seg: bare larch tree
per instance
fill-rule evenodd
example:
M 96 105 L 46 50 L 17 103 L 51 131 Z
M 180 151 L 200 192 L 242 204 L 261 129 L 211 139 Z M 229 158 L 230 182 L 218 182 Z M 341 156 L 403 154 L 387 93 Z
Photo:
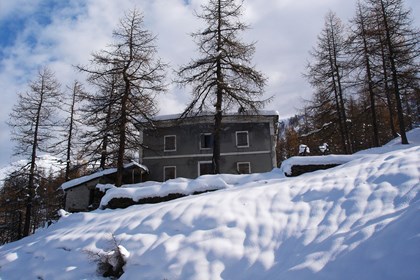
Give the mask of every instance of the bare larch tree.
M 65 181 L 71 180 L 71 173 L 73 165 L 74 160 L 74 156 L 78 151 L 80 147 L 78 137 L 80 133 L 81 119 L 80 112 L 79 108 L 82 100 L 85 94 L 82 84 L 77 80 L 73 82 L 72 86 L 67 86 L 67 90 L 70 92 L 66 96 L 66 98 L 61 107 L 66 114 L 66 118 L 63 123 L 63 132 L 64 136 L 63 139 L 59 145 L 64 145 L 63 151 L 64 151 L 66 165 L 65 170 Z
M 375 93 L 375 88 L 374 71 L 375 65 L 374 52 L 378 49 L 378 45 L 372 39 L 374 31 L 375 19 L 369 13 L 369 12 L 359 0 L 356 7 L 356 15 L 351 21 L 352 24 L 350 29 L 349 42 L 349 54 L 351 63 L 351 67 L 355 72 L 353 80 L 353 84 L 357 87 L 361 89 L 362 94 L 367 90 L 369 97 L 369 108 L 371 120 L 372 132 L 372 140 L 373 146 L 378 147 L 380 144 L 378 123 L 376 109 L 377 109 L 376 100 L 378 98 Z
M 139 149 L 139 138 L 136 132 L 135 125 L 141 125 L 147 122 L 143 120 L 150 120 L 153 115 L 157 112 L 155 101 L 155 96 L 165 90 L 164 77 L 164 71 L 165 65 L 160 60 L 156 58 L 157 49 L 154 43 L 156 39 L 150 32 L 144 29 L 143 16 L 136 10 L 128 12 L 120 21 L 119 26 L 113 33 L 114 41 L 107 49 L 92 54 L 91 67 L 78 66 L 79 70 L 89 73 L 89 81 L 98 81 L 105 77 L 109 80 L 115 77 L 117 78 L 115 94 L 109 95 L 114 97 L 118 106 L 117 110 L 113 111 L 116 128 L 118 132 L 117 171 L 116 185 L 120 186 L 122 182 L 124 162 L 127 151 L 131 149 Z
M 12 138 L 17 144 L 15 147 L 15 155 L 27 156 L 29 161 L 28 168 L 27 202 L 23 232 L 23 236 L 29 236 L 31 229 L 32 208 L 35 196 L 37 167 L 36 162 L 38 152 L 48 152 L 50 140 L 54 138 L 54 130 L 57 126 L 57 118 L 56 109 L 59 108 L 58 103 L 61 94 L 60 89 L 60 85 L 51 70 L 46 67 L 39 70 L 36 79 L 29 83 L 29 90 L 18 95 L 18 100 L 12 110 L 8 124 L 11 128 Z
M 117 93 L 117 75 L 109 75 L 89 81 L 97 87 L 97 91 L 92 93 L 86 92 L 84 105 L 81 110 L 86 130 L 82 135 L 83 151 L 84 157 L 88 158 L 88 162 L 96 163 L 99 162 L 100 169 L 104 169 L 112 165 L 117 159 L 116 155 L 118 148 L 118 122 L 117 113 L 119 109 L 119 97 Z
M 410 10 L 404 8 L 402 0 L 366 0 L 368 7 L 377 20 L 378 26 L 378 33 L 380 34 L 383 58 L 384 60 L 384 71 L 389 72 L 389 76 L 384 82 L 389 84 L 394 94 L 397 112 L 399 131 L 402 144 L 408 144 L 408 140 L 406 134 L 405 114 L 409 108 L 408 106 L 404 112 L 403 100 L 404 91 L 408 92 L 406 87 L 410 87 L 413 80 L 418 91 L 418 77 L 419 69 L 418 58 L 420 53 L 419 44 L 419 30 L 412 27 L 412 22 L 410 18 Z M 406 77 L 410 77 L 408 82 Z
M 241 110 L 258 110 L 270 99 L 261 100 L 266 79 L 261 72 L 255 70 L 255 66 L 250 63 L 255 50 L 255 43 L 247 44 L 241 42 L 239 35 L 249 27 L 240 21 L 243 3 L 229 0 L 210 0 L 208 4 L 202 7 L 203 11 L 198 17 L 206 22 L 206 27 L 202 31 L 192 34 L 197 44 L 201 57 L 192 61 L 178 70 L 178 78 L 177 82 L 181 85 L 191 85 L 193 90 L 191 102 L 187 106 L 181 117 L 206 111 L 214 111 L 213 154 L 212 164 L 214 174 L 220 173 L 220 136 L 222 124 L 223 111 L 234 108 Z
M 352 149 L 350 139 L 348 128 L 345 103 L 343 83 L 346 66 L 346 56 L 345 52 L 346 46 L 346 42 L 344 36 L 344 26 L 336 14 L 330 11 L 325 18 L 325 24 L 321 33 L 319 34 L 317 46 L 310 52 L 313 61 L 308 63 L 306 77 L 311 85 L 315 90 L 319 100 L 319 104 L 331 102 L 334 102 L 335 108 L 331 107 L 335 112 L 337 118 L 330 120 L 335 123 L 338 122 L 341 139 L 342 153 L 351 153 Z M 326 123 L 319 124 L 321 128 Z M 320 108 L 323 106 L 315 106 Z

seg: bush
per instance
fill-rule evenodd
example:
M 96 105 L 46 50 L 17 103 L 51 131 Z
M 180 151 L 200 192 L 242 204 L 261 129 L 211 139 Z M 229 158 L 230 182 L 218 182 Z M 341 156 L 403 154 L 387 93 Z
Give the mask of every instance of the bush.
M 94 258 L 94 261 L 96 261 L 98 266 L 97 272 L 105 277 L 108 277 L 112 279 L 119 279 L 124 272 L 123 268 L 130 254 L 128 250 L 123 246 L 118 244 L 118 243 L 114 236 L 112 236 L 112 246 L 111 250 L 97 253 L 95 253 L 88 251 L 89 255 Z

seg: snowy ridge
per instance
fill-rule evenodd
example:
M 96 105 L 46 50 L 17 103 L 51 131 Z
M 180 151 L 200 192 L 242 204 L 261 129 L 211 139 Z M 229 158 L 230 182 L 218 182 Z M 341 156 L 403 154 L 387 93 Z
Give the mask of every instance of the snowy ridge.
M 393 151 L 382 153 L 370 154 L 329 170 L 315 172 L 292 178 L 285 178 L 278 169 L 265 174 L 208 176 L 202 179 L 204 183 L 219 179 L 232 187 L 222 190 L 151 205 L 137 205 L 121 210 L 97 210 L 93 212 L 65 215 L 57 223 L 22 240 L 0 247 L 0 279 L 104 279 L 96 274 L 96 265 L 89 257 L 88 252 L 109 252 L 112 236 L 126 249 L 129 256 L 121 279 L 221 279 L 280 279 L 284 280 L 329 279 L 351 280 L 384 279 L 418 279 L 420 274 L 418 262 L 420 258 L 420 167 L 420 145 L 395 146 Z
M 298 156 L 292 157 L 282 162 L 280 169 L 286 174 L 290 175 L 292 172 L 292 166 L 299 165 L 327 165 L 334 164 L 338 165 L 343 164 L 362 157 L 362 155 L 327 155 L 323 156 Z
M 157 197 L 164 197 L 170 194 L 177 194 L 190 195 L 194 193 L 225 189 L 230 187 L 224 180 L 217 176 L 208 176 L 204 175 L 194 180 L 179 178 L 167 181 L 163 183 L 155 182 L 149 182 L 130 185 L 124 185 L 120 188 L 112 187 L 108 187 L 109 189 L 101 200 L 100 207 L 105 208 L 111 200 L 115 198 L 129 198 L 136 202 L 144 198 Z M 102 189 L 102 185 L 97 186 Z

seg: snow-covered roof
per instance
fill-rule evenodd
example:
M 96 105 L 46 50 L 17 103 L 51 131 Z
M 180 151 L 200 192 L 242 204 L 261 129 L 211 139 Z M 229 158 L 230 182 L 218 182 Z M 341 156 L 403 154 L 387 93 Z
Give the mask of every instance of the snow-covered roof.
M 134 161 L 133 161 L 129 163 L 125 165 L 124 164 L 124 168 L 129 168 L 135 166 L 140 168 L 147 172 L 149 172 L 148 168 L 144 165 Z
M 227 116 L 279 116 L 279 112 L 275 110 L 259 110 L 256 112 L 250 111 L 242 112 L 244 113 L 234 112 L 226 112 L 222 115 Z M 175 120 L 181 117 L 181 114 L 170 114 L 166 115 L 156 116 L 152 119 L 156 121 Z M 207 112 L 202 112 L 195 114 L 188 115 L 187 118 L 198 117 L 213 116 L 215 112 L 205 111 Z
M 83 176 L 66 182 L 62 184 L 60 188 L 64 190 L 71 188 L 76 186 L 104 176 L 112 174 L 117 172 L 117 168 L 111 168 L 103 170 L 102 170 L 89 175 Z M 130 168 L 134 166 L 138 167 L 142 169 L 146 172 L 149 172 L 148 168 L 145 166 L 139 163 L 133 161 L 129 163 L 124 165 L 124 169 L 126 169 Z

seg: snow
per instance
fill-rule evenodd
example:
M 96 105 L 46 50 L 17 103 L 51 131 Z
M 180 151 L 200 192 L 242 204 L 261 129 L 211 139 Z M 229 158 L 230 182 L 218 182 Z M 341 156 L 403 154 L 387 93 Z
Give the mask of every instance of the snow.
M 407 132 L 407 137 L 409 141 L 409 144 L 405 145 L 400 145 L 401 141 L 400 138 L 397 138 L 392 140 L 384 146 L 383 147 L 373 148 L 368 149 L 357 152 L 356 154 L 374 154 L 388 152 L 397 150 L 401 149 L 405 149 L 408 147 L 412 147 L 420 145 L 420 127 L 419 127 Z
M 105 192 L 113 188 L 116 188 L 115 185 L 111 184 L 98 184 L 94 187 L 97 189 L 102 192 Z
M 203 192 L 224 189 L 230 187 L 224 180 L 217 176 L 212 176 L 204 175 L 194 180 L 182 178 L 173 179 L 162 183 L 158 182 L 150 182 L 128 185 L 124 185 L 119 188 L 113 186 L 99 185 L 98 187 L 102 189 L 108 188 L 109 189 L 101 200 L 100 207 L 104 209 L 113 198 L 129 198 L 136 202 L 144 198 L 157 197 L 164 197 L 170 194 L 175 194 L 190 195 L 197 192 Z
M 310 150 L 308 146 L 303 144 L 300 144 L 299 147 L 299 154 L 310 153 Z
M 106 175 L 112 174 L 116 172 L 118 170 L 115 168 L 109 168 L 111 169 L 107 169 L 96 172 L 89 175 L 83 176 L 66 182 L 61 185 L 61 189 L 65 190 L 84 183 Z
M 331 164 L 338 165 L 343 164 L 359 158 L 364 157 L 361 155 L 327 155 L 323 156 L 298 156 L 292 157 L 282 162 L 280 169 L 287 175 L 292 175 L 292 166 L 301 165 L 333 165 Z
M 320 151 L 324 154 L 324 153 L 329 151 L 329 147 L 327 143 L 324 143 L 318 147 Z
M 398 138 L 391 141 L 382 147 L 374 148 L 363 150 L 351 155 L 338 155 L 308 156 L 298 156 L 292 157 L 283 161 L 280 168 L 285 174 L 290 175 L 292 174 L 292 166 L 301 165 L 299 166 L 312 165 L 340 165 L 360 158 L 365 157 L 370 154 L 374 155 L 379 153 L 383 153 L 411 147 L 420 146 L 420 128 L 415 128 L 407 133 L 407 136 L 410 140 L 408 145 L 400 145 L 400 139 Z M 299 153 L 303 153 L 306 147 L 309 154 L 309 148 L 305 145 L 301 144 L 299 147 Z M 324 143 L 320 148 L 321 151 L 328 148 L 328 144 Z
M 121 255 L 125 262 L 126 261 L 127 261 L 130 256 L 130 254 L 128 250 L 123 246 L 122 245 L 118 245 L 118 249 Z
M 221 190 L 182 198 L 164 203 L 131 206 L 125 209 L 109 210 L 97 210 L 87 213 L 62 214 L 62 218 L 56 223 L 24 239 L 0 247 L 0 279 L 105 279 L 96 273 L 96 263 L 90 258 L 91 254 L 102 255 L 115 249 L 111 245 L 114 239 L 126 251 L 124 273 L 120 279 L 294 279 L 300 280 L 313 279 L 386 279 L 419 279 L 420 273 L 420 193 L 420 144 L 420 134 L 417 130 L 408 135 L 411 145 L 400 145 L 395 143 L 363 153 L 340 166 L 327 170 L 286 178 L 279 168 L 265 174 L 203 176 L 195 180 L 177 179 L 161 185 L 151 182 L 138 188 L 156 187 L 186 190 L 195 187 L 219 186 Z
M 56 173 L 65 168 L 65 163 L 58 158 L 47 154 L 38 157 L 36 161 L 37 168 L 43 170 L 47 172 L 51 172 Z M 14 172 L 19 170 L 24 167 L 28 164 L 28 160 L 20 160 L 10 165 L 0 168 L 0 189 L 3 185 L 4 181 L 7 177 L 9 175 Z
M 255 113 L 250 111 L 250 112 L 241 113 L 233 112 L 224 112 L 224 116 L 229 116 L 248 115 L 252 115 L 273 116 L 279 116 L 279 112 L 274 110 L 259 110 Z M 181 118 L 181 114 L 170 114 L 168 115 L 160 115 L 153 118 L 155 121 L 159 121 L 174 120 Z M 215 112 L 201 112 L 197 114 L 192 113 L 192 116 L 213 116 Z

